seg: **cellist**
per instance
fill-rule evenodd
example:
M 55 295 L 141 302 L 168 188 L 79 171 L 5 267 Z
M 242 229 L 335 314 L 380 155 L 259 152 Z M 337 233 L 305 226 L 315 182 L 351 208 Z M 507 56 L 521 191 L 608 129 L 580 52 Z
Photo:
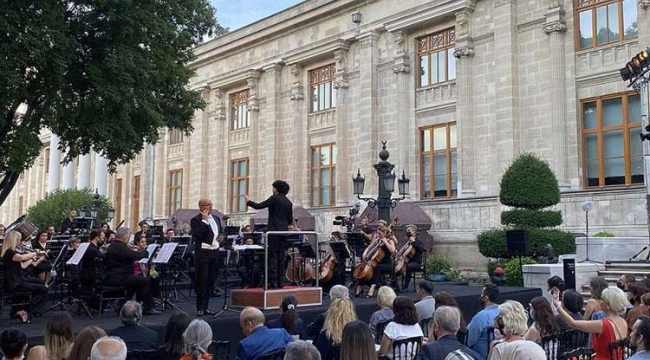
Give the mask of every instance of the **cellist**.
M 410 282 L 412 278 L 413 272 L 421 270 L 422 266 L 422 255 L 425 249 L 424 244 L 417 236 L 417 226 L 413 224 L 406 225 L 406 231 L 409 243 L 412 245 L 415 250 L 414 256 L 410 258 L 408 263 L 407 263 L 405 276 L 404 277 L 404 287 L 401 291 L 407 291 Z
M 381 242 L 381 249 L 384 253 L 384 256 L 374 269 L 373 272 L 373 276 L 370 282 L 370 287 L 366 296 L 369 298 L 375 296 L 375 289 L 379 283 L 380 286 L 383 275 L 388 273 L 389 275 L 393 270 L 393 266 L 392 256 L 396 251 L 396 247 L 397 241 L 391 229 L 384 223 L 379 224 L 376 235 L 373 239 L 371 243 L 364 252 L 362 258 L 366 257 L 368 251 L 374 247 L 379 242 Z M 360 288 L 358 285 L 356 291 L 357 297 L 360 293 Z M 359 284 L 363 286 L 367 284 Z

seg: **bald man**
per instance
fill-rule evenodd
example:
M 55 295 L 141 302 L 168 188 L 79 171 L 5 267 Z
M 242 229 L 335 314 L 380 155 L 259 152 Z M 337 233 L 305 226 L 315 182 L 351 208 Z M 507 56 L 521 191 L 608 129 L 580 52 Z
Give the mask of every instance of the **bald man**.
M 212 201 L 206 198 L 199 199 L 199 209 L 200 213 L 192 219 L 190 223 L 191 227 L 192 239 L 195 246 L 195 278 L 196 302 L 197 316 L 200 317 L 205 314 L 210 315 L 215 314 L 208 309 L 209 297 L 214 284 L 219 265 L 217 261 L 220 243 L 223 239 L 223 232 L 220 219 L 212 214 Z
M 246 307 L 240 315 L 240 325 L 246 338 L 240 341 L 237 356 L 237 360 L 253 360 L 262 355 L 281 349 L 285 349 L 287 344 L 294 340 L 284 328 L 270 329 L 264 326 L 265 318 L 263 313 L 258 309 L 254 307 Z

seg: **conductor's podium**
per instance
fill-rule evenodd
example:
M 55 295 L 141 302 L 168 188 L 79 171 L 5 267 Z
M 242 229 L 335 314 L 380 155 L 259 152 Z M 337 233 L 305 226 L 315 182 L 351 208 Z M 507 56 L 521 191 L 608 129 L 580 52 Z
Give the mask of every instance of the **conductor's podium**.
M 322 305 L 322 288 L 318 287 L 285 286 L 281 289 L 271 289 L 265 290 L 262 288 L 252 288 L 231 290 L 231 307 L 236 308 L 241 308 L 249 306 L 253 306 L 263 310 L 276 309 L 280 306 L 282 299 L 289 294 L 296 296 L 298 303 L 298 307 L 302 307 Z

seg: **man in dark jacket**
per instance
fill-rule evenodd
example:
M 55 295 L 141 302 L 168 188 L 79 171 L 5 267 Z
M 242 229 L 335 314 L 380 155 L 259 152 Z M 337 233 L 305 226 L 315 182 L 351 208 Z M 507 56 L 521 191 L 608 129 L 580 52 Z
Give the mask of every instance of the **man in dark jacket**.
M 456 350 L 460 349 L 469 354 L 473 354 L 473 351 L 458 341 L 456 334 L 460 327 L 460 313 L 457 308 L 449 306 L 441 306 L 435 310 L 433 320 L 428 334 L 436 340 L 423 346 L 419 354 L 417 355 L 416 360 L 424 360 L 445 359 L 448 354 Z
M 91 230 L 89 237 L 89 245 L 84 254 L 81 261 L 81 281 L 84 286 L 92 284 L 93 280 L 93 276 L 92 265 L 96 258 L 105 259 L 105 254 L 99 250 L 99 246 L 103 245 L 100 241 L 99 231 L 95 230 Z
M 289 184 L 282 180 L 277 180 L 272 183 L 273 191 L 273 195 L 261 203 L 256 203 L 250 200 L 248 195 L 245 195 L 246 205 L 255 209 L 261 209 L 268 208 L 268 231 L 288 231 L 290 225 L 294 221 L 292 208 L 293 204 L 286 196 L 290 189 Z M 285 259 L 284 253 L 285 249 L 285 236 L 268 236 L 269 260 L 269 288 L 282 288 L 281 280 L 285 267 L 284 263 Z
M 128 351 L 136 350 L 153 350 L 157 348 L 158 344 L 158 336 L 157 332 L 139 324 L 142 317 L 142 309 L 139 303 L 132 301 L 127 301 L 122 307 L 120 311 L 120 318 L 123 325 L 110 331 L 109 336 L 116 336 L 124 340 Z
M 128 245 L 130 237 L 132 233 L 129 228 L 121 228 L 117 230 L 116 238 L 107 249 L 105 264 L 107 279 L 108 283 L 113 286 L 125 286 L 127 293 L 127 299 L 131 299 L 135 291 L 137 300 L 143 302 L 144 314 L 149 315 L 160 314 L 154 308 L 154 302 L 150 283 L 148 279 L 142 276 L 136 276 L 133 272 L 133 263 L 137 260 L 148 257 L 147 251 L 139 251 L 131 249 Z

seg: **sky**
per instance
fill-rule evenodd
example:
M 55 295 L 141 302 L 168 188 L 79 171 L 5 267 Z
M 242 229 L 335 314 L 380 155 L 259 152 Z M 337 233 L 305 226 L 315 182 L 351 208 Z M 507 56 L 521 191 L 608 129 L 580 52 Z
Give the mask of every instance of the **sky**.
M 216 14 L 217 20 L 221 26 L 228 28 L 232 31 L 290 7 L 305 0 L 210 0 L 212 4 L 217 10 Z

